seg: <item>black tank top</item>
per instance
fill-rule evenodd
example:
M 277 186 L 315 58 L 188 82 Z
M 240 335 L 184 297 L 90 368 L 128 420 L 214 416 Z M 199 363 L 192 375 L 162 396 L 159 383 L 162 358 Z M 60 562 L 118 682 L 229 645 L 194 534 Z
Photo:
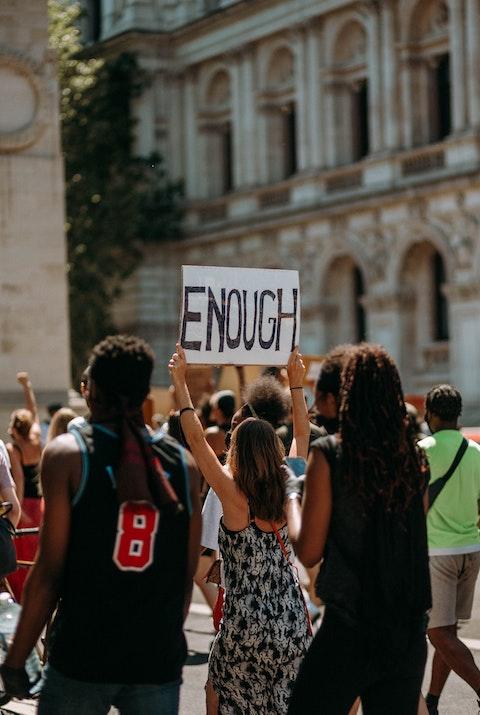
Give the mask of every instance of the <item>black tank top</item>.
M 14 447 L 19 452 L 20 456 L 24 480 L 24 498 L 40 499 L 42 495 L 40 484 L 40 472 L 39 463 L 26 465 L 23 462 L 23 454 L 21 448 L 15 444 Z
M 404 511 L 397 513 L 387 511 L 379 498 L 367 509 L 346 482 L 342 465 L 341 447 L 333 435 L 318 439 L 312 446 L 322 450 L 330 466 L 332 493 L 332 512 L 323 561 L 317 578 L 316 591 L 328 608 L 349 625 L 376 637 L 375 646 L 384 654 L 386 644 L 393 640 L 406 647 L 409 637 L 425 627 L 427 610 L 431 605 L 431 600 L 425 515 L 423 509 L 422 477 L 419 472 L 418 492 Z M 383 637 L 382 643 L 377 636 Z
M 183 448 L 168 435 L 154 435 L 152 444 L 183 508 L 178 514 L 161 515 L 145 502 L 136 502 L 135 513 L 117 502 L 115 474 L 120 444 L 118 437 L 100 425 L 87 424 L 71 430 L 81 447 L 83 467 L 81 484 L 72 504 L 71 532 L 58 610 L 52 630 L 49 662 L 64 675 L 83 681 L 130 684 L 161 684 L 179 679 L 186 656 L 186 645 L 183 633 L 183 614 L 188 554 L 188 535 L 190 512 L 189 481 Z

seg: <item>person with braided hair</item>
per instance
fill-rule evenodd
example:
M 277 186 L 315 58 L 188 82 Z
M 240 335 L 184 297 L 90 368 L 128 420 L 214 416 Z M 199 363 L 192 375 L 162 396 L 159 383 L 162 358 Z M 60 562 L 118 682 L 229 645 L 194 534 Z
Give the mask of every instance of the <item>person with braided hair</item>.
M 187 654 L 182 622 L 187 613 L 198 555 L 201 524 L 198 471 L 192 457 L 169 435 L 150 435 L 143 420 L 142 405 L 148 394 L 155 356 L 147 342 L 134 336 L 116 335 L 105 338 L 93 350 L 89 361 L 88 398 L 90 416 L 47 444 L 40 469 L 45 501 L 45 515 L 38 556 L 25 585 L 23 607 L 15 637 L 1 669 L 4 690 L 12 697 L 27 697 L 31 689 L 24 663 L 58 602 L 38 710 L 39 715 L 106 715 L 113 704 L 121 714 L 177 715 L 182 669 Z
M 408 426 L 401 382 L 394 361 L 381 346 L 362 344 L 345 350 L 341 362 L 339 393 L 335 401 L 338 414 L 338 433 L 315 441 L 309 457 L 302 508 L 300 491 L 291 479 L 287 484 L 287 517 L 291 538 L 300 561 L 308 567 L 323 559 L 317 583 L 317 593 L 326 606 L 324 619 L 301 667 L 288 710 L 289 715 L 347 715 L 359 695 L 364 715 L 416 715 L 426 658 L 426 613 L 431 604 L 426 529 L 423 501 L 429 473 Z M 317 406 L 325 411 L 322 377 L 320 373 Z M 328 355 L 323 368 L 328 371 Z M 332 403 L 331 418 L 336 410 Z

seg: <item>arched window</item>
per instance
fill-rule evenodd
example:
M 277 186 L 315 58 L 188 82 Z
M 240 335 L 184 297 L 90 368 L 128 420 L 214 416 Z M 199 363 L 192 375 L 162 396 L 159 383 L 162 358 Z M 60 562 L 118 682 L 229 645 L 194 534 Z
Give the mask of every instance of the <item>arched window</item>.
M 448 312 L 448 301 L 444 291 L 446 280 L 446 271 L 443 257 L 435 247 L 428 240 L 414 244 L 405 257 L 401 277 L 401 284 L 403 289 L 402 314 L 402 368 L 407 376 L 432 373 L 432 379 L 448 377 L 442 371 L 448 369 L 448 343 L 449 335 Z
M 214 198 L 225 194 L 233 189 L 233 150 L 232 133 L 230 77 L 226 70 L 219 70 L 210 78 L 206 90 L 203 105 L 203 110 L 200 114 L 200 126 L 204 141 L 204 179 L 207 185 L 207 198 Z
M 265 87 L 260 100 L 260 108 L 265 118 L 266 166 L 267 182 L 272 183 L 283 180 L 296 173 L 297 169 L 296 109 L 294 98 L 294 62 L 293 55 L 290 49 L 286 47 L 280 47 L 274 52 L 268 62 L 265 81 Z
M 367 46 L 367 38 L 365 29 L 358 21 L 350 21 L 343 26 L 335 41 L 328 85 L 328 91 L 332 94 L 335 146 L 335 165 L 356 162 L 369 154 L 369 86 L 366 50 Z
M 326 318 L 326 341 L 325 350 L 337 344 L 359 342 L 367 339 L 366 315 L 363 303 L 365 294 L 363 274 L 353 259 L 347 256 L 343 256 L 334 260 L 328 270 L 325 285 L 324 305 Z
M 420 144 L 440 141 L 451 133 L 451 91 L 449 45 L 449 15 L 447 3 L 443 0 L 419 0 L 412 17 L 410 31 L 411 42 L 410 47 L 411 80 L 410 85 L 410 100 L 412 104 L 413 128 L 413 144 Z

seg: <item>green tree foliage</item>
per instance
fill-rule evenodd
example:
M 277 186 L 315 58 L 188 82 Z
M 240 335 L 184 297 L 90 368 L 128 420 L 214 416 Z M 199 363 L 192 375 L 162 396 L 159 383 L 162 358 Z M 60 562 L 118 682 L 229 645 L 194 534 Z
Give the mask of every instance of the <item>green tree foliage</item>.
M 181 186 L 169 181 L 160 156 L 140 158 L 133 156 L 134 121 L 131 110 L 132 102 L 140 96 L 148 81 L 133 55 L 123 54 L 110 61 L 88 56 L 82 49 L 78 21 L 81 12 L 78 4 L 63 0 L 49 0 L 50 24 L 50 44 L 57 51 L 62 139 L 62 146 L 65 157 L 68 268 L 70 299 L 72 365 L 74 381 L 78 381 L 90 348 L 108 332 L 114 330 L 111 312 L 113 302 L 120 294 L 125 279 L 132 274 L 141 260 L 143 244 L 179 238 L 182 214 L 180 208 Z

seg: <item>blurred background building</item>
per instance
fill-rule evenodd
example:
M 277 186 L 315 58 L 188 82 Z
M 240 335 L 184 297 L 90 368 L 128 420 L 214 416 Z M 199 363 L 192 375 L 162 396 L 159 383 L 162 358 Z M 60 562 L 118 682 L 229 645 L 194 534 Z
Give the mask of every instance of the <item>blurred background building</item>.
M 181 263 L 299 268 L 302 288 L 302 351 L 321 354 L 336 343 L 366 339 L 383 343 L 398 360 L 407 392 L 422 393 L 437 381 L 453 381 L 465 393 L 467 419 L 480 419 L 480 0 L 323 0 L 83 0 L 87 10 L 85 32 L 92 43 L 102 43 L 104 53 L 136 52 L 153 82 L 137 103 L 137 151 L 144 156 L 155 150 L 164 155 L 172 178 L 184 178 L 187 203 L 186 236 L 182 243 L 151 249 L 116 313 L 122 327 L 138 331 L 152 341 L 161 359 L 170 353 L 178 332 L 179 267 Z
M 0 4 L 0 379 L 0 424 L 6 425 L 5 413 L 23 404 L 22 390 L 16 381 L 17 370 L 29 371 L 40 402 L 66 401 L 70 379 L 65 240 L 64 235 L 64 195 L 63 164 L 59 136 L 58 93 L 54 58 L 48 49 L 47 3 L 36 0 L 9 2 L 2 0 Z

